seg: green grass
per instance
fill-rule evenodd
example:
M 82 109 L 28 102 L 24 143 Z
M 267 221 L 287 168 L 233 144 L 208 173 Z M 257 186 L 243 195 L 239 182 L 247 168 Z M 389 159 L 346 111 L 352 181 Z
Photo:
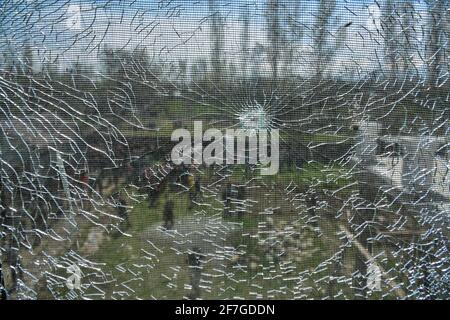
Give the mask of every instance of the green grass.
M 178 118 L 182 119 L 200 117 L 205 117 L 207 118 L 216 114 L 218 118 L 221 113 L 221 109 L 216 107 L 213 105 L 201 105 L 201 104 L 185 100 L 181 99 L 174 99 L 166 101 L 161 104 L 156 108 L 159 112 L 159 116 L 171 118 L 175 119 Z
M 158 130 L 155 129 L 151 130 L 137 129 L 129 126 L 125 126 L 121 128 L 121 133 L 127 138 L 158 138 L 170 139 L 173 132 L 176 128 L 174 126 L 174 121 L 166 118 L 159 118 L 156 122 Z M 191 119 L 187 121 L 186 120 L 182 121 L 182 127 L 192 133 L 194 132 L 194 121 L 197 119 Z M 213 123 L 209 123 L 202 122 L 202 128 L 203 132 L 210 128 L 214 127 Z
M 267 183 L 276 183 L 284 185 L 287 185 L 292 182 L 299 186 L 314 186 L 321 189 L 334 190 L 342 188 L 354 182 L 354 181 L 348 169 L 342 166 L 336 165 L 328 165 L 317 163 L 309 163 L 298 169 L 294 167 L 282 167 L 278 173 L 274 175 L 260 176 L 259 173 L 259 168 L 252 172 L 245 172 L 245 165 L 237 165 L 233 167 L 233 172 L 230 179 L 235 183 L 242 183 L 243 181 L 247 181 L 251 178 L 260 179 Z
M 298 138 L 299 140 L 307 142 L 311 142 L 315 144 L 328 143 L 339 143 L 346 142 L 351 143 L 353 140 L 354 136 L 348 135 L 341 135 L 321 134 L 301 134 Z
M 136 204 L 130 214 L 131 229 L 127 230 L 133 237 L 120 236 L 105 242 L 91 260 L 105 264 L 102 270 L 110 274 L 110 278 L 115 280 L 109 284 L 100 287 L 106 292 L 106 297 L 118 297 L 117 292 L 127 290 L 131 297 L 170 299 L 179 299 L 188 294 L 185 284 L 190 283 L 184 254 L 178 254 L 170 249 L 169 243 L 159 243 L 158 247 L 162 249 L 164 253 L 158 253 L 156 259 L 150 261 L 146 259 L 146 255 L 141 249 L 154 252 L 142 237 L 143 232 L 153 225 L 161 221 L 164 204 L 167 199 L 173 200 L 175 204 L 174 209 L 176 220 L 195 213 L 187 209 L 189 202 L 187 194 L 166 191 L 162 196 L 156 208 L 148 208 L 147 200 Z M 281 274 L 279 265 L 271 265 L 266 261 L 254 235 L 258 230 L 258 222 L 262 221 L 265 217 L 254 212 L 243 216 L 226 218 L 226 221 L 240 223 L 242 228 L 230 236 L 228 245 L 244 249 L 247 256 L 252 254 L 262 257 L 260 266 L 255 270 L 246 269 L 238 270 L 234 265 L 227 265 L 224 269 L 224 273 L 218 274 L 212 265 L 205 265 L 204 275 L 217 273 L 218 277 L 204 277 L 210 282 L 211 290 L 202 290 L 202 298 L 207 299 L 219 298 L 224 299 L 241 298 L 252 299 L 257 298 L 251 292 L 262 292 L 264 298 L 292 298 L 297 280 L 286 281 L 280 278 L 268 279 L 268 275 Z M 276 176 L 271 178 L 285 185 L 292 179 L 305 185 L 314 181 L 333 181 L 346 172 L 346 168 L 335 166 L 327 166 L 315 164 L 306 166 L 301 170 L 284 169 Z M 305 230 L 313 241 L 313 247 L 318 249 L 317 253 L 299 262 L 295 262 L 295 269 L 288 275 L 294 278 L 304 271 L 310 272 L 333 254 L 333 246 L 313 232 Z M 325 294 L 317 289 L 327 285 L 322 281 L 320 287 L 313 282 L 326 276 L 329 271 L 323 270 L 307 278 L 301 286 L 313 288 L 308 292 L 308 298 L 323 298 Z M 230 179 L 234 183 L 240 184 L 248 180 L 242 166 L 235 169 Z M 276 222 L 296 218 L 287 211 L 274 216 Z M 344 291 L 347 298 L 352 297 L 352 291 L 344 284 L 338 284 L 335 289 Z M 260 190 L 250 191 L 248 196 L 256 200 L 263 196 Z M 207 198 L 202 199 L 216 208 L 220 206 L 214 197 Z M 216 210 L 210 210 L 207 205 L 195 209 L 204 209 L 207 214 L 217 214 Z M 271 206 L 275 207 L 284 205 L 279 197 Z M 270 296 L 266 293 L 271 290 L 278 290 L 283 287 L 284 293 L 275 292 Z M 201 178 L 205 186 L 210 177 L 206 176 Z M 175 272 L 169 268 L 173 266 L 179 266 L 180 270 Z M 122 272 L 117 268 L 118 264 L 128 271 Z M 132 288 L 135 292 L 130 292 L 122 283 Z M 251 285 L 259 285 L 264 289 L 257 289 Z M 330 227 L 323 225 L 325 230 L 334 230 Z M 270 177 L 261 178 L 258 172 L 258 179 L 270 179 Z M 130 278 L 135 278 L 138 280 L 129 282 Z M 224 292 L 223 288 L 234 288 Z M 269 266 L 274 271 L 269 273 Z M 130 272 L 134 272 L 135 276 L 131 276 Z M 260 275 L 264 271 L 264 276 Z

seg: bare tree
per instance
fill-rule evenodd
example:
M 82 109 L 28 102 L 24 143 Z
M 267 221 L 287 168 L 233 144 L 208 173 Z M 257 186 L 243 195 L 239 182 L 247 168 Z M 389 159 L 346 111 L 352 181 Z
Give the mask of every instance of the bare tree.
M 284 10 L 283 17 L 285 21 L 287 27 L 287 31 L 282 38 L 283 42 L 282 47 L 283 45 L 284 50 L 283 55 L 284 65 L 284 69 L 283 73 L 288 76 L 293 73 L 292 66 L 297 45 L 303 40 L 304 34 L 304 27 L 299 20 L 300 14 L 300 5 L 301 1 L 289 1 L 287 5 L 283 6 Z
M 428 80 L 428 85 L 433 87 L 438 85 L 439 81 L 439 77 L 443 74 L 446 62 L 446 43 L 448 40 L 448 36 L 446 33 L 446 19 L 445 19 L 449 6 L 448 1 L 436 1 L 429 4 L 429 35 L 428 42 L 426 46 L 427 56 Z
M 208 64 L 206 59 L 202 57 L 200 57 L 195 60 L 191 65 L 191 76 L 192 80 L 196 83 L 200 82 L 204 80 L 207 72 L 208 72 Z
M 398 70 L 397 55 L 399 54 L 398 49 L 397 29 L 398 21 L 397 16 L 396 18 L 397 13 L 394 2 L 393 0 L 386 0 L 383 10 L 381 22 L 381 26 L 383 31 L 382 33 L 384 40 L 384 47 L 386 63 L 389 69 L 390 76 L 395 76 L 398 74 Z
M 106 75 L 117 80 L 125 81 L 131 79 L 129 78 L 141 79 L 149 75 L 147 73 L 150 67 L 150 61 L 145 47 L 137 47 L 131 51 L 122 49 L 118 50 L 112 49 L 105 45 L 100 55 L 100 61 L 104 69 Z
M 351 25 L 351 23 L 347 23 L 344 25 L 339 27 L 337 31 L 333 34 L 330 33 L 329 28 L 331 18 L 336 8 L 336 0 L 321 0 L 319 6 L 313 31 L 313 37 L 315 68 L 315 80 L 320 80 L 323 76 L 324 72 L 329 64 L 333 59 L 339 49 L 341 49 L 345 42 L 347 34 L 347 27 Z
M 281 36 L 281 32 L 279 20 L 279 0 L 268 0 L 267 9 L 267 25 L 268 27 L 267 36 L 269 44 L 268 55 L 272 71 L 272 81 L 276 82 L 278 75 L 278 67 L 280 51 L 279 52 Z
M 416 29 L 417 19 L 415 10 L 414 5 L 412 1 L 405 1 L 402 5 L 401 16 L 402 14 L 401 25 L 401 32 L 402 37 L 400 43 L 402 49 L 401 66 L 404 73 L 407 74 L 412 67 L 415 67 L 414 62 L 414 56 L 418 49 L 417 44 L 416 33 Z
M 411 1 L 407 1 L 397 4 L 392 0 L 386 0 L 384 7 L 381 21 L 382 33 L 384 40 L 384 47 L 386 63 L 391 77 L 397 77 L 400 73 L 406 75 L 414 64 L 413 60 L 415 51 L 417 50 L 415 34 L 415 26 L 416 22 L 414 5 Z
M 247 76 L 247 72 L 249 60 L 249 26 L 250 14 L 249 7 L 247 2 L 246 0 L 245 6 L 242 10 L 241 13 L 241 17 L 243 25 L 242 27 L 241 42 L 241 67 L 242 73 L 244 77 Z
M 211 64 L 213 69 L 214 77 L 215 82 L 219 80 L 222 74 L 222 68 L 224 63 L 222 55 L 224 46 L 224 25 L 223 20 L 221 14 L 217 9 L 216 2 L 215 0 L 208 0 L 208 6 L 210 14 L 210 34 L 212 46 L 211 47 Z
M 22 60 L 23 58 L 22 65 L 23 73 L 28 74 L 33 73 L 33 67 L 34 57 L 32 45 L 30 40 L 27 40 L 23 49 Z
M 187 80 L 187 60 L 185 59 L 181 59 L 178 61 L 179 77 L 179 78 L 183 85 L 185 85 Z
M 263 63 L 265 51 L 265 48 L 261 43 L 257 42 L 253 47 L 251 51 L 252 71 L 252 77 L 257 78 L 261 77 L 261 64 Z

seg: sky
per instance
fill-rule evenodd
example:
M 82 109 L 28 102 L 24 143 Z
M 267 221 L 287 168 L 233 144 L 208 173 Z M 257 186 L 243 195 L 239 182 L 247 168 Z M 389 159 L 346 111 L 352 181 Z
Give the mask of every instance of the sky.
M 191 63 L 199 59 L 208 59 L 210 50 L 210 34 L 208 18 L 208 1 L 169 1 L 139 0 L 123 2 L 118 0 L 106 1 L 102 0 L 98 1 L 81 0 L 73 1 L 51 0 L 17 0 L 17 6 L 5 5 L 0 23 L 1 31 L 7 40 L 8 46 L 2 45 L 0 52 L 6 52 L 12 47 L 14 52 L 25 43 L 31 43 L 34 49 L 36 62 L 57 57 L 61 66 L 67 66 L 77 60 L 98 68 L 98 55 L 100 44 L 115 48 L 133 48 L 138 45 L 145 46 L 150 54 L 162 60 L 187 60 Z M 344 46 L 336 56 L 334 66 L 338 74 L 345 69 L 352 70 L 356 68 L 368 71 L 379 66 L 378 61 L 383 49 L 383 41 L 380 31 L 380 22 L 382 1 L 362 1 L 338 0 L 336 11 L 330 24 L 330 32 L 335 32 L 339 26 L 352 22 L 351 26 L 347 28 L 347 39 Z M 241 47 L 240 42 L 242 27 L 241 13 L 246 4 L 250 9 L 250 27 L 249 48 L 268 45 L 266 33 L 265 7 L 266 1 L 217 1 L 217 7 L 225 19 L 225 56 L 228 61 L 239 64 Z M 306 35 L 302 41 L 296 41 L 294 45 L 296 53 L 296 72 L 308 74 L 311 63 L 307 63 L 313 56 L 310 33 L 314 26 L 317 1 L 300 1 L 300 23 L 304 25 Z M 293 1 L 280 1 L 286 5 L 279 10 L 282 12 L 292 12 L 294 6 Z M 424 1 L 415 1 L 416 10 L 426 17 Z M 269 72 L 270 67 L 266 61 L 259 67 L 265 72 Z M 417 64 L 422 63 L 416 56 Z

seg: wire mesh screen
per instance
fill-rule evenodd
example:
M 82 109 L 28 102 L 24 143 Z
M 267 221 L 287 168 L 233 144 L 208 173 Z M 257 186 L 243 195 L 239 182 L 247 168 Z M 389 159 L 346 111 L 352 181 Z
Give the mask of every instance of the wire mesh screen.
M 1 0 L 0 5 L 0 296 L 4 299 L 449 299 L 449 247 L 450 193 L 449 57 L 450 5 L 448 1 L 340 0 L 302 1 L 285 0 L 125 1 Z

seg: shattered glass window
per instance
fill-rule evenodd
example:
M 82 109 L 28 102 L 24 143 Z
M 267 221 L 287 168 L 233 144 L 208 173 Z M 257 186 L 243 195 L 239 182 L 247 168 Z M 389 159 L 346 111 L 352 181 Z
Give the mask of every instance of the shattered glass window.
M 448 1 L 342 0 L 216 0 L 200 1 L 162 0 L 108 1 L 78 0 L 1 0 L 0 13 L 0 297 L 8 299 L 449 299 L 450 143 L 449 96 L 450 5 Z

